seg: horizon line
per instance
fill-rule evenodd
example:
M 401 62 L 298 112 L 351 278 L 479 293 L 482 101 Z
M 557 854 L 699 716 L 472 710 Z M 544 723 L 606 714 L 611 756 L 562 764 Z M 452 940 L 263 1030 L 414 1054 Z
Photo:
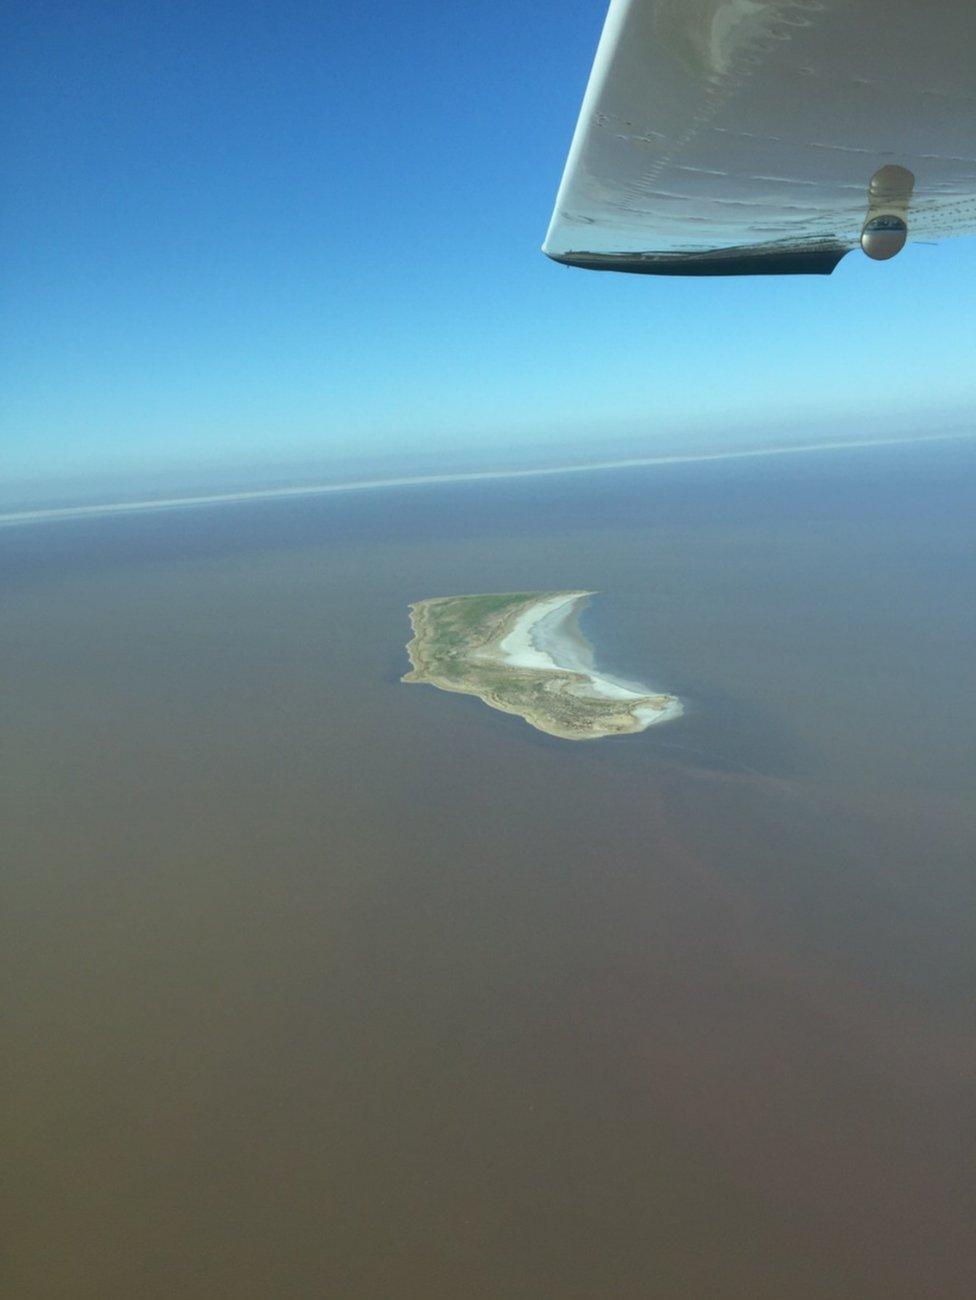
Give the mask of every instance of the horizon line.
M 122 514 L 184 509 L 356 491 L 371 491 L 402 487 L 507 479 L 518 479 L 628 468 L 636 468 L 737 459 L 972 439 L 976 432 L 968 431 L 892 438 L 849 439 L 738 450 L 674 454 L 523 469 L 473 471 L 273 488 L 261 488 L 234 492 L 23 510 L 0 513 L 0 527 Z

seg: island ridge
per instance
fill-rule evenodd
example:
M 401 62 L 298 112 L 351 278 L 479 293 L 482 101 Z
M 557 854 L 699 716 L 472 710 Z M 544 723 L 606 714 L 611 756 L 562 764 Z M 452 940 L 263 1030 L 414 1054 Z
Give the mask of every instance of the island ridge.
M 578 629 L 578 615 L 594 592 L 563 591 L 469 595 L 425 599 L 409 606 L 414 637 L 406 647 L 413 669 L 402 678 L 403 682 L 431 684 L 445 690 L 476 695 L 491 707 L 520 716 L 539 730 L 564 739 L 578 740 L 632 734 L 682 713 L 678 698 L 619 681 L 594 668 L 593 651 Z

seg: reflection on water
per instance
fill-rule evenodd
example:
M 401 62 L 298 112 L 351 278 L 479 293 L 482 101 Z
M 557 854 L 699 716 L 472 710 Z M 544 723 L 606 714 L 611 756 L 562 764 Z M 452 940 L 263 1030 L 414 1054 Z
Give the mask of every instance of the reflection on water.
M 973 1099 L 974 781 L 973 451 L 899 448 L 446 488 L 22 529 L 5 535 L 3 842 L 7 885 L 5 950 L 14 970 L 7 1153 L 17 1205 L 7 1264 L 9 1294 L 26 1296 L 663 1297 L 971 1295 L 971 1171 L 963 1138 Z M 680 722 L 616 741 L 562 743 L 467 697 L 400 687 L 409 600 L 465 590 L 598 589 L 583 624 L 602 668 L 675 691 L 687 708 Z

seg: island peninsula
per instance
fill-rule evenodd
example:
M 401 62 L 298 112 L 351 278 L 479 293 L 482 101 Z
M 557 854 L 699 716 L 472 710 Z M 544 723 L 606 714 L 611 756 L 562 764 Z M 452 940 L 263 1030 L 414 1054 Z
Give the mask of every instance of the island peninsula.
M 539 730 L 564 739 L 581 740 L 634 733 L 682 713 L 678 698 L 622 682 L 594 669 L 593 651 L 578 629 L 578 615 L 594 592 L 562 591 L 455 596 L 422 600 L 410 606 L 414 637 L 406 647 L 413 669 L 401 679 L 407 683 L 429 683 L 444 690 L 476 695 L 491 707 L 520 716 Z

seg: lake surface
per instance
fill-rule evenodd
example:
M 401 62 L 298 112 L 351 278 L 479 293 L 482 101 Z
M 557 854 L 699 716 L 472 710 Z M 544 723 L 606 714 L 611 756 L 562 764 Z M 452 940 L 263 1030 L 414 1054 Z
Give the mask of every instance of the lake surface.
M 6 1047 L 7 1294 L 19 1297 L 593 1298 L 966 1298 L 975 1293 L 973 1127 L 976 1110 L 976 526 L 976 443 L 956 442 L 423 487 L 8 528 L 1 533 L 3 737 L 0 777 L 9 1007 Z M 685 716 L 632 737 L 575 744 L 545 736 L 471 698 L 403 684 L 408 602 L 435 595 L 532 589 L 598 591 L 582 620 L 601 669 L 681 696 Z

